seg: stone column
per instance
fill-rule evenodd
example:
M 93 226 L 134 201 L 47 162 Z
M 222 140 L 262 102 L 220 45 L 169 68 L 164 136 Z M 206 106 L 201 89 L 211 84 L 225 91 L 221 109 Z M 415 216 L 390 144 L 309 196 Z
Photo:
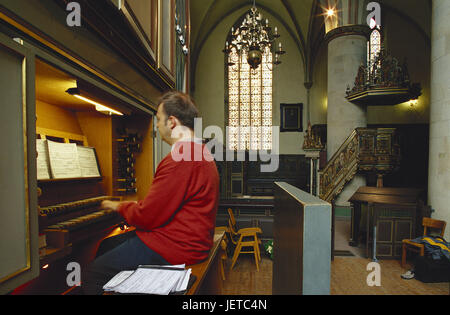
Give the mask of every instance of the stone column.
M 431 216 L 436 219 L 444 220 L 448 223 L 444 238 L 448 240 L 450 236 L 450 164 L 450 91 L 449 87 L 450 71 L 450 21 L 448 18 L 450 15 L 450 1 L 446 0 L 433 0 L 432 7 L 432 49 L 431 72 L 430 136 L 429 169 L 428 198 L 428 203 L 435 211 Z
M 345 99 L 347 86 L 353 87 L 359 66 L 366 63 L 367 55 L 367 38 L 364 33 L 367 27 L 361 26 L 343 26 L 332 31 L 327 34 L 328 42 L 328 99 L 327 122 L 327 157 L 329 161 L 335 153 L 347 138 L 349 137 L 353 130 L 359 127 L 367 127 L 366 108 L 350 103 Z M 356 175 L 354 179 L 349 183 L 345 187 L 336 200 L 336 204 L 340 206 L 349 206 L 348 200 L 359 187 L 366 185 L 366 181 L 364 176 Z

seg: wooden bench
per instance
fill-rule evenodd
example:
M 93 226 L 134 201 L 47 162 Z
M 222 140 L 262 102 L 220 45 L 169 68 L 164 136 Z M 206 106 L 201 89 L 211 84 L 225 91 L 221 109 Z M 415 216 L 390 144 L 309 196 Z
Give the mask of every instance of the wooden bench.
M 214 243 L 209 255 L 208 259 L 198 264 L 186 266 L 186 268 L 192 268 L 192 273 L 196 278 L 196 280 L 186 293 L 186 295 L 220 295 L 222 292 L 222 281 L 220 269 L 221 257 L 220 252 L 223 250 L 220 245 L 224 237 L 225 233 L 224 231 L 216 231 L 214 235 Z
M 222 292 L 222 281 L 220 269 L 222 247 L 220 245 L 225 235 L 225 231 L 216 231 L 214 235 L 214 244 L 207 259 L 200 263 L 193 265 L 187 265 L 185 269 L 191 268 L 192 274 L 195 278 L 195 282 L 190 287 L 184 295 L 220 295 Z M 119 295 L 118 293 L 108 292 L 104 292 L 103 295 Z

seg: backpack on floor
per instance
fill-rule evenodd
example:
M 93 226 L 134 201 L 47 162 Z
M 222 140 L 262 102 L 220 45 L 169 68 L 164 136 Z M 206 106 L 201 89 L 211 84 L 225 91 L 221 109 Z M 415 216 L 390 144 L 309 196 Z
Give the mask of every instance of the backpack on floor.
M 440 259 L 434 259 L 429 256 L 420 256 L 416 258 L 415 267 L 415 277 L 416 279 L 425 283 L 431 283 L 450 282 L 450 260 L 446 259 L 445 257 Z

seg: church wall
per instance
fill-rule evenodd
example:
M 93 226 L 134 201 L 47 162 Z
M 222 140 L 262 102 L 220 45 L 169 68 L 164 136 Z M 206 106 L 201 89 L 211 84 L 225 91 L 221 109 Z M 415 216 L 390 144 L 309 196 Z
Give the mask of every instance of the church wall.
M 328 59 L 328 52 L 327 45 L 324 41 L 320 47 L 318 51 L 314 57 L 313 73 L 311 93 L 311 104 L 310 108 L 311 116 L 311 124 L 314 125 L 319 124 L 323 124 L 323 125 L 327 123 L 327 108 L 328 102 L 327 91 Z
M 222 52 L 227 34 L 233 24 L 246 10 L 242 9 L 232 14 L 219 23 L 209 36 L 200 52 L 196 70 L 194 97 L 203 117 L 203 129 L 207 126 L 213 125 L 220 126 L 225 133 L 225 109 L 224 105 L 225 89 L 224 55 Z M 275 67 L 273 79 L 273 126 L 280 126 L 280 103 L 303 103 L 303 127 L 307 128 L 306 114 L 307 94 L 304 85 L 304 71 L 300 53 L 295 42 L 280 22 L 268 13 L 262 10 L 263 18 L 268 18 L 272 26 L 277 26 L 281 35 L 280 40 L 287 53 L 282 56 L 282 64 Z M 305 154 L 301 148 L 303 144 L 303 133 L 297 132 L 282 132 L 280 136 L 279 154 Z
M 411 81 L 413 83 L 420 83 L 422 87 L 422 96 L 419 97 L 418 104 L 412 108 L 408 102 L 393 106 L 374 106 L 368 108 L 368 124 L 428 124 L 430 114 L 430 65 L 431 49 L 430 44 L 424 36 L 426 35 L 413 26 L 411 20 L 407 20 L 391 10 L 384 10 L 384 33 L 386 37 L 385 45 L 389 52 L 402 64 L 406 58 Z
M 408 102 L 393 106 L 373 106 L 368 108 L 367 113 L 368 125 L 395 124 L 428 124 L 430 115 L 430 68 L 431 48 L 425 32 L 412 25 L 412 21 L 400 16 L 392 10 L 383 10 L 384 32 L 387 36 L 385 43 L 386 47 L 393 56 L 402 64 L 406 57 L 409 72 L 412 83 L 420 83 L 422 87 L 422 94 L 419 99 L 418 104 L 413 109 Z M 312 125 L 319 124 L 326 124 L 327 120 L 327 55 L 328 45 L 324 42 L 315 55 L 311 93 L 311 121 Z M 353 82 L 349 82 L 350 86 L 352 87 Z M 407 30 L 407 36 L 404 35 Z

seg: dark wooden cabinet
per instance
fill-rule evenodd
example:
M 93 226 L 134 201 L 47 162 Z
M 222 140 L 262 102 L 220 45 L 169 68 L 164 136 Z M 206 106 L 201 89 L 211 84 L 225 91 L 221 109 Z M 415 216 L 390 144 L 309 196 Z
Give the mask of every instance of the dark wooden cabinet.
M 402 239 L 406 239 L 415 238 L 420 232 L 420 223 L 424 215 L 423 210 L 423 190 L 411 188 L 387 188 L 361 187 L 349 200 L 352 207 L 352 214 L 350 244 L 352 246 L 358 246 L 360 239 L 365 240 L 366 252 L 367 257 L 372 256 L 374 245 L 376 248 L 375 256 L 378 258 L 399 258 L 401 254 Z M 373 241 L 375 236 L 376 242 Z
M 233 161 L 227 161 L 224 155 L 223 161 L 216 161 L 216 163 L 220 177 L 220 194 L 221 198 L 226 199 L 241 197 L 245 195 L 256 196 L 273 196 L 274 181 L 282 181 L 288 183 L 305 191 L 309 191 L 309 163 L 305 155 L 279 155 L 277 163 L 273 162 L 262 161 L 258 158 L 254 161 L 250 156 L 246 151 L 239 161 L 236 152 Z M 271 172 L 262 172 L 262 166 L 272 163 L 277 167 L 275 171 Z
M 416 233 L 416 227 L 415 229 L 417 213 L 416 205 L 407 206 L 405 205 L 399 205 L 371 204 L 372 209 L 368 209 L 373 213 L 374 219 L 374 224 L 376 227 L 377 240 L 376 247 L 376 257 L 380 258 L 387 257 L 392 257 L 397 258 L 401 256 L 402 240 L 413 238 Z

